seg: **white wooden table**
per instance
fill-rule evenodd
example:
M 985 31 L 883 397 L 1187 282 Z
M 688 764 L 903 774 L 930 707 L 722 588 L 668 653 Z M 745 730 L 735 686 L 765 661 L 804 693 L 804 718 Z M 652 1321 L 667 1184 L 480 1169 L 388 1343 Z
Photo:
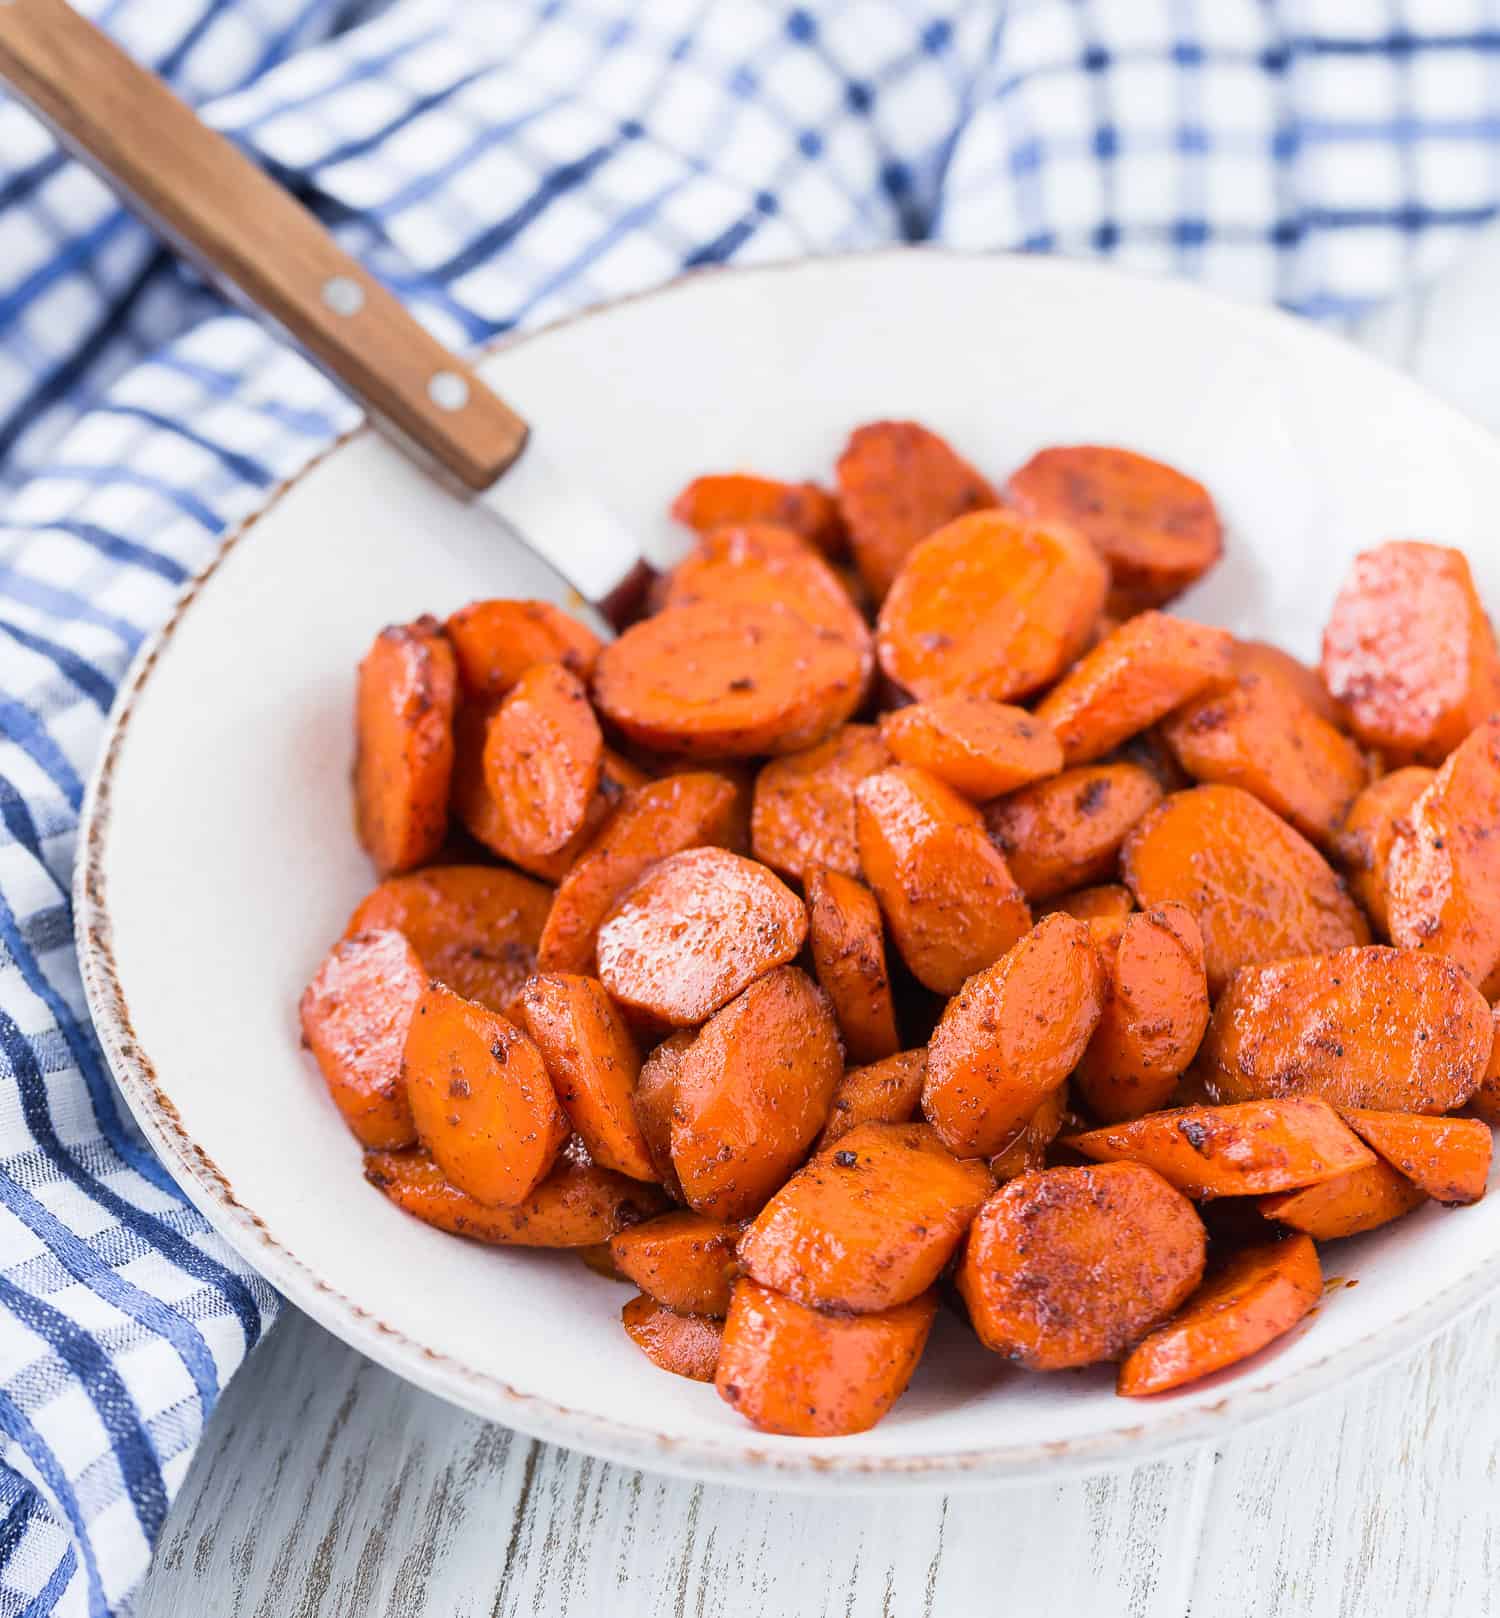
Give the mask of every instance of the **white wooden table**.
M 1142 1467 L 1063 1483 L 952 1496 L 801 1497 L 671 1481 L 566 1452 L 472 1418 L 396 1380 L 292 1311 L 228 1389 L 169 1520 L 138 1608 L 140 1618 L 470 1618 L 532 1614 L 547 1618 L 715 1618 L 1017 1614 L 1097 1618 L 1483 1618 L 1500 1604 L 1500 1303 L 1490 1304 L 1411 1356 L 1339 1393 L 1210 1445 Z M 1500 428 L 1500 236 L 1495 236 L 1435 293 L 1381 319 L 1360 337 Z

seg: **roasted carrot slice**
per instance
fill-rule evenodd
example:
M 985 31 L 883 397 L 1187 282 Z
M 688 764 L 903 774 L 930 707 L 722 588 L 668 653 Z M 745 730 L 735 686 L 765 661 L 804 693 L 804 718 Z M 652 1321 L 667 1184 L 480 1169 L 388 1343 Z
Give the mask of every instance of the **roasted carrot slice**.
M 1373 1156 L 1325 1101 L 1307 1097 L 1219 1106 L 1188 1106 L 1157 1112 L 1124 1123 L 1066 1137 L 1063 1144 L 1097 1161 L 1130 1161 L 1144 1164 L 1189 1196 L 1259 1195 L 1317 1184 L 1368 1164 Z
M 1130 890 L 1121 884 L 1109 883 L 1076 890 L 1040 904 L 1037 908 L 1038 916 L 1060 912 L 1086 922 L 1097 920 L 1122 922 L 1135 910 L 1134 900 Z
M 1206 1084 L 1219 1100 L 1236 1101 L 1291 1095 L 1316 1095 L 1341 1108 L 1360 1107 L 1437 1114 L 1460 1107 L 1480 1085 L 1491 1046 L 1493 1021 L 1486 1001 L 1451 961 L 1414 952 L 1369 945 L 1322 956 L 1304 956 L 1241 971 L 1217 1004 L 1203 1048 L 1201 1067 Z
M 622 1319 L 626 1332 L 659 1369 L 700 1382 L 713 1383 L 724 1329 L 720 1320 L 695 1315 L 678 1313 L 642 1294 L 623 1305 Z
M 560 663 L 581 680 L 589 680 L 602 643 L 591 630 L 552 604 L 537 600 L 496 599 L 473 602 L 451 615 L 444 628 L 454 648 L 465 696 L 490 705 L 504 697 L 529 667 L 546 662 Z
M 904 1392 L 921 1357 L 937 1310 L 935 1291 L 882 1312 L 844 1316 L 817 1311 L 744 1278 L 735 1285 L 714 1381 L 721 1397 L 760 1430 L 803 1437 L 832 1437 L 865 1431 L 877 1424 Z
M 459 995 L 503 1013 L 535 966 L 537 945 L 551 900 L 551 890 L 517 873 L 484 866 L 435 866 L 382 882 L 357 907 L 346 929 L 346 938 L 365 930 L 391 928 L 403 933 L 416 952 L 427 974 L 444 982 Z
M 837 872 L 819 868 L 808 880 L 809 938 L 817 979 L 830 999 L 849 1057 L 858 1063 L 874 1062 L 897 1052 L 899 1044 L 879 907 L 865 885 Z
M 998 509 L 963 517 L 924 539 L 911 553 L 882 605 L 877 624 L 877 654 L 886 676 L 922 701 L 961 693 L 1005 701 L 1034 692 L 1061 674 L 1087 643 L 1104 598 L 1107 572 L 1085 540 L 1071 529 L 1040 526 Z
M 849 718 L 863 696 L 867 676 L 862 648 L 835 630 L 811 621 L 782 603 L 702 601 L 668 610 L 633 626 L 600 653 L 592 689 L 599 711 L 628 738 L 642 746 L 704 759 L 793 752 L 813 745 Z
M 418 1001 L 407 1038 L 403 1062 L 408 1096 L 418 1136 L 448 1181 L 477 1200 L 494 1206 L 522 1203 L 550 1170 L 569 1134 L 568 1122 L 557 1102 L 538 1050 L 524 1034 L 504 1017 L 433 982 Z
M 661 1023 L 679 1026 L 700 1024 L 764 973 L 795 958 L 807 934 L 807 911 L 800 898 L 764 866 L 723 849 L 706 847 L 675 853 L 649 869 L 617 903 L 599 929 L 597 949 L 600 980 L 617 1001 Z
M 848 535 L 834 497 L 813 482 L 790 483 L 743 473 L 699 476 L 690 482 L 675 499 L 670 510 L 675 519 L 704 536 L 719 528 L 750 523 L 778 525 L 796 533 L 830 557 L 842 556 L 848 549 Z
M 915 1298 L 935 1283 L 994 1184 L 983 1162 L 955 1160 L 926 1124 L 869 1124 L 859 1126 L 809 1162 L 773 1196 L 741 1239 L 739 1253 L 746 1273 L 759 1283 L 811 1307 L 865 1313 L 887 1309 Z
M 754 1214 L 799 1164 L 822 1129 L 842 1067 L 836 1028 L 824 996 L 800 969 L 784 965 L 766 973 L 712 1018 L 678 1060 L 672 1105 L 671 1155 L 688 1204 L 696 1211 L 729 1221 Z
M 813 748 L 767 762 L 756 777 L 751 822 L 751 851 L 763 863 L 805 885 L 812 871 L 822 866 L 851 877 L 860 875 L 855 823 L 854 790 L 860 781 L 891 764 L 891 755 L 874 726 L 850 723 Z
M 1005 1149 L 990 1158 L 990 1172 L 997 1183 L 1004 1184 L 1025 1172 L 1038 1170 L 1046 1166 L 1048 1151 L 1062 1129 L 1068 1114 L 1069 1100 L 1069 1084 L 1065 1081 L 1046 1096 L 1019 1133 Z
M 855 1127 L 867 1123 L 904 1123 L 913 1118 L 919 1105 L 926 1068 L 927 1053 L 925 1048 L 902 1051 L 868 1065 L 848 1068 L 840 1078 L 831 1103 L 828 1120 L 818 1140 L 817 1149 L 822 1152 Z
M 1098 1022 L 1102 1008 L 1103 971 L 1086 925 L 1056 914 L 1043 920 L 994 965 L 970 978 L 947 1007 L 929 1045 L 922 1109 L 949 1150 L 960 1156 L 988 1156 L 1004 1149 L 1078 1062 Z
M 992 963 L 1024 933 L 1030 924 L 1029 908 L 1004 859 L 985 834 L 979 812 L 935 777 L 905 765 L 867 776 L 855 789 L 856 825 L 861 867 L 876 896 L 902 958 L 920 983 L 937 992 L 952 995 L 972 973 Z
M 924 769 L 976 802 L 1000 795 L 1056 773 L 1062 766 L 1062 750 L 1048 726 L 1025 710 L 984 697 L 957 695 L 905 706 L 881 717 L 881 737 L 899 762 Z
M 1345 1111 L 1345 1121 L 1369 1146 L 1433 1200 L 1450 1206 L 1478 1201 L 1485 1194 L 1493 1145 L 1490 1127 L 1480 1119 L 1435 1117 L 1358 1108 Z
M 1492 1126 L 1500 1123 L 1500 1005 L 1492 1008 L 1493 1034 L 1490 1053 L 1482 1074 L 1480 1082 L 1470 1098 L 1474 1112 Z
M 1146 1336 L 1121 1362 L 1116 1392 L 1131 1397 L 1162 1393 L 1242 1361 L 1292 1329 L 1321 1297 L 1322 1276 L 1315 1245 L 1305 1234 L 1284 1239 L 1259 1245 L 1234 1254 L 1220 1271 L 1210 1277 L 1179 1313 Z
M 359 668 L 356 707 L 355 801 L 358 837 L 382 875 L 407 870 L 437 855 L 447 831 L 448 800 L 453 758 L 453 727 L 457 682 L 453 651 L 436 620 L 426 616 L 410 624 L 391 626 L 381 631 Z
M 316 1059 L 331 1096 L 356 1138 L 368 1148 L 391 1149 L 413 1145 L 417 1139 L 401 1068 L 402 1053 L 411 1018 L 427 982 L 427 973 L 405 937 L 393 930 L 361 932 L 338 942 L 327 956 L 301 998 L 300 1017 L 304 1043 Z
M 691 1212 L 673 1212 L 632 1227 L 611 1238 L 610 1253 L 617 1268 L 654 1300 L 680 1313 L 722 1317 L 728 1310 L 732 1283 L 738 1271 L 736 1249 L 741 1227 Z
M 1386 905 L 1387 864 L 1396 832 L 1419 797 L 1434 778 L 1435 771 L 1421 766 L 1408 766 L 1377 779 L 1360 792 L 1334 839 L 1332 851 L 1346 872 L 1351 887 L 1380 935 L 1388 936 L 1389 920 Z
M 1161 791 L 1148 771 L 1131 764 L 1079 766 L 990 803 L 985 810 L 985 825 L 1029 901 L 1046 899 L 1112 876 L 1120 847 L 1133 828 L 1161 802 Z
M 838 503 L 861 575 L 875 600 L 883 598 L 909 552 L 920 541 L 956 517 L 999 504 L 992 486 L 940 437 L 913 421 L 879 421 L 856 428 L 837 464 Z
M 1201 934 L 1190 911 L 1171 903 L 1126 917 L 1117 944 L 1100 951 L 1104 972 L 1104 997 L 1101 1018 L 1074 1075 L 1077 1089 L 1089 1112 L 1107 1123 L 1132 1118 L 1164 1105 L 1196 1053 L 1208 1025 L 1210 1012 Z
M 580 975 L 547 973 L 531 977 L 523 987 L 514 1005 L 519 1019 L 539 1051 L 558 1100 L 596 1163 L 639 1180 L 658 1178 L 647 1141 L 636 1118 L 633 1099 L 642 1059 L 621 1015 L 598 981 Z
M 1121 849 L 1121 870 L 1142 909 L 1175 900 L 1193 912 L 1202 932 L 1210 995 L 1217 997 L 1239 967 L 1366 943 L 1370 934 L 1363 917 L 1318 851 L 1256 798 L 1236 787 L 1208 786 L 1173 794 L 1137 824 Z
M 1223 532 L 1215 504 L 1201 484 L 1170 466 L 1124 449 L 1098 446 L 1074 446 L 1043 449 L 1013 475 L 1004 490 L 1007 501 L 1036 520 L 1069 524 L 1082 531 L 1109 565 L 1111 577 L 1110 611 L 1121 617 L 1167 602 L 1191 585 L 1220 558 Z
M 1416 542 L 1393 542 L 1360 554 L 1337 598 L 1324 636 L 1322 673 L 1331 695 L 1345 706 L 1358 739 L 1400 761 L 1439 764 L 1500 701 L 1500 663 L 1492 629 L 1476 591 L 1466 558 L 1457 550 Z
M 1279 647 L 1264 641 L 1234 639 L 1232 651 L 1232 664 L 1237 675 L 1257 675 L 1266 680 L 1280 683 L 1297 696 L 1321 718 L 1341 729 L 1348 729 L 1347 716 L 1342 707 L 1331 696 L 1319 670 L 1304 663 Z
M 593 843 L 579 856 L 558 887 L 539 939 L 537 958 L 543 969 L 588 972 L 594 968 L 598 927 L 615 903 L 653 863 L 686 848 L 724 843 L 732 833 L 732 817 L 737 795 L 733 781 L 709 771 L 671 776 L 628 791 Z
M 1256 1205 L 1262 1215 L 1303 1232 L 1318 1241 L 1337 1239 L 1369 1231 L 1400 1217 L 1428 1200 L 1423 1192 L 1381 1158 L 1376 1158 L 1372 1163 L 1311 1187 L 1262 1197 Z
M 1093 762 L 1211 686 L 1229 679 L 1233 641 L 1228 632 L 1149 610 L 1126 620 L 1069 670 L 1036 708 L 1036 717 L 1051 728 L 1061 746 L 1067 765 Z
M 567 1146 L 550 1171 L 525 1198 L 514 1204 L 492 1207 L 451 1184 L 426 1150 L 368 1152 L 365 1159 L 365 1178 L 405 1212 L 445 1232 L 491 1245 L 584 1249 L 607 1241 L 614 1233 L 657 1214 L 666 1202 L 659 1189 L 627 1178 L 590 1162 L 586 1153 Z
M 1100 1166 L 1064 1167 L 1024 1173 L 996 1191 L 976 1216 L 957 1274 L 957 1285 L 982 1344 L 1032 1370 L 1060 1370 L 1115 1359 L 1142 1335 L 1169 1317 L 1198 1285 L 1205 1263 L 1206 1240 L 1203 1224 L 1189 1201 L 1151 1169 L 1132 1162 Z
M 683 1058 L 692 1045 L 696 1035 L 686 1030 L 668 1037 L 654 1048 L 643 1063 L 634 1093 L 634 1110 L 656 1171 L 655 1176 L 675 1202 L 684 1203 L 686 1198 L 671 1157 L 672 1111 L 675 1099 L 677 1079 Z

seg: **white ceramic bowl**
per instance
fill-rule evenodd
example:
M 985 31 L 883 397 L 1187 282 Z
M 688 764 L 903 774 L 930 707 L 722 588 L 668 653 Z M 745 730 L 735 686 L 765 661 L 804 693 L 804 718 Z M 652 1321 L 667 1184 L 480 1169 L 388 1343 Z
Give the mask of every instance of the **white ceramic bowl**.
M 943 1319 L 911 1391 L 875 1432 L 834 1441 L 801 1441 L 754 1434 L 708 1388 L 657 1372 L 622 1334 L 617 1313 L 627 1293 L 565 1256 L 485 1249 L 436 1233 L 398 1212 L 361 1180 L 359 1153 L 297 1043 L 297 995 L 372 878 L 352 836 L 348 788 L 352 670 L 378 626 L 487 595 L 562 595 L 547 573 L 362 431 L 274 495 L 191 590 L 122 693 L 85 817 L 77 883 L 77 925 L 90 1003 L 114 1071 L 140 1123 L 185 1191 L 253 1266 L 330 1330 L 418 1385 L 520 1430 L 649 1467 L 778 1486 L 953 1485 L 1139 1458 L 1287 1405 L 1405 1349 L 1479 1299 L 1500 1277 L 1500 1196 L 1460 1212 L 1432 1209 L 1324 1254 L 1327 1271 L 1362 1284 L 1333 1290 L 1302 1328 L 1239 1370 L 1150 1402 L 1116 1399 L 1109 1371 L 1027 1377 L 982 1351 L 957 1320 Z M 1117 441 L 1175 462 L 1207 482 L 1228 520 L 1227 558 L 1181 608 L 1312 657 L 1333 591 L 1355 550 L 1388 537 L 1425 537 L 1466 547 L 1489 600 L 1500 605 L 1500 444 L 1397 374 L 1309 326 L 1173 285 L 1064 262 L 906 252 L 700 276 L 510 343 L 483 366 L 550 444 L 645 534 L 668 546 L 667 500 L 693 473 L 742 466 L 788 476 L 826 476 L 850 425 L 891 414 L 928 422 L 997 479 L 1047 442 Z

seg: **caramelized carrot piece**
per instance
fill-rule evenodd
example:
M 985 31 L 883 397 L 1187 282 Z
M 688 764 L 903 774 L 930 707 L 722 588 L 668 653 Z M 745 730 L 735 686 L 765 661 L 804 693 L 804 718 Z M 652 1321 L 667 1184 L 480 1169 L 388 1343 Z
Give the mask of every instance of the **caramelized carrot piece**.
M 611 1238 L 609 1250 L 618 1269 L 652 1299 L 680 1313 L 722 1317 L 727 1313 L 733 1281 L 738 1271 L 736 1248 L 740 1233 L 739 1226 L 691 1212 L 673 1212 L 632 1227 Z
M 891 1308 L 926 1292 L 937 1280 L 994 1184 L 983 1162 L 955 1160 L 926 1124 L 872 1124 L 852 1129 L 835 1146 L 815 1157 L 775 1194 L 740 1240 L 739 1254 L 746 1273 L 761 1284 L 811 1307 L 865 1313 Z
M 498 599 L 473 602 L 451 615 L 444 627 L 455 652 L 464 692 L 471 700 L 492 704 L 505 696 L 528 668 L 544 662 L 560 663 L 581 680 L 588 681 L 602 645 L 594 632 L 550 603 L 537 600 Z
M 935 1291 L 885 1311 L 859 1315 L 837 1315 L 814 1310 L 745 1278 L 736 1283 L 714 1380 L 720 1396 L 759 1430 L 803 1437 L 830 1437 L 862 1432 L 876 1425 L 904 1392 L 919 1361 L 936 1314 Z
M 1062 1129 L 1068 1114 L 1069 1086 L 1066 1081 L 1046 1096 L 1021 1131 L 1005 1149 L 990 1158 L 990 1171 L 997 1184 L 1004 1184 L 1025 1172 L 1038 1170 L 1046 1166 L 1048 1150 Z
M 1152 1170 L 1134 1162 L 1097 1166 L 1056 1168 L 1021 1174 L 991 1196 L 976 1217 L 957 1274 L 957 1285 L 983 1346 L 1033 1370 L 1060 1370 L 1115 1359 L 1145 1333 L 1166 1319 L 1197 1287 L 1204 1268 L 1206 1241 L 1203 1225 L 1189 1201 Z
M 1364 788 L 1355 800 L 1333 841 L 1333 853 L 1346 871 L 1351 888 L 1380 935 L 1388 936 L 1389 921 L 1386 904 L 1387 863 L 1398 826 L 1405 820 L 1419 796 L 1433 780 L 1435 772 L 1422 766 L 1410 766 L 1383 776 Z
M 1234 639 L 1232 651 L 1232 662 L 1236 674 L 1241 676 L 1256 675 L 1267 681 L 1278 682 L 1298 697 L 1323 720 L 1343 730 L 1348 728 L 1346 713 L 1330 694 L 1319 670 L 1306 664 L 1275 645 L 1262 641 Z
M 994 965 L 970 978 L 947 1007 L 929 1044 L 922 1110 L 948 1149 L 960 1156 L 988 1156 L 1003 1150 L 1076 1065 L 1100 1019 L 1103 971 L 1087 927 L 1069 917 L 1056 915 L 1045 918 Z
M 675 853 L 649 869 L 617 903 L 599 929 L 597 949 L 600 980 L 617 1001 L 661 1023 L 681 1026 L 701 1023 L 767 971 L 796 957 L 807 934 L 807 912 L 801 900 L 764 866 L 723 849 L 706 847 Z
M 700 1382 L 711 1383 L 714 1379 L 724 1328 L 719 1320 L 694 1315 L 678 1313 L 642 1294 L 626 1303 L 622 1310 L 622 1321 L 628 1335 L 659 1369 Z
M 1062 766 L 1062 752 L 1055 736 L 1040 719 L 1019 708 L 984 697 L 957 695 L 905 706 L 881 717 L 881 738 L 899 762 L 924 769 L 969 798 L 979 800 L 995 797 L 1056 773 Z
M 357 1139 L 366 1147 L 391 1149 L 413 1145 L 417 1139 L 400 1065 L 408 1027 L 428 978 L 409 942 L 399 932 L 384 930 L 358 933 L 335 944 L 302 996 L 299 1009 L 304 1042 L 317 1061 L 332 1098 Z
M 808 880 L 809 939 L 818 981 L 830 999 L 849 1057 L 862 1064 L 895 1054 L 899 1045 L 879 908 L 869 890 L 860 883 L 837 872 L 819 868 Z
M 1369 1164 L 1317 1185 L 1262 1197 L 1256 1205 L 1262 1215 L 1303 1232 L 1317 1241 L 1338 1239 L 1372 1230 L 1406 1214 L 1427 1200 L 1424 1193 L 1382 1159 L 1377 1158 Z
M 355 801 L 359 839 L 382 875 L 407 870 L 435 857 L 446 836 L 457 682 L 453 651 L 435 618 L 425 617 L 406 625 L 394 625 L 382 630 L 359 667 L 356 707 Z
M 807 482 L 793 484 L 749 474 L 703 475 L 691 481 L 674 500 L 670 513 L 678 521 L 704 536 L 722 527 L 753 523 L 773 524 L 795 532 L 830 557 L 842 556 L 848 549 L 848 535 L 834 497 L 816 484 Z
M 867 777 L 855 789 L 857 839 L 862 870 L 874 891 L 901 956 L 919 981 L 937 993 L 953 994 L 972 973 L 992 963 L 1024 933 L 1031 922 L 1027 905 L 1003 858 L 985 834 L 980 813 L 940 781 L 922 771 L 899 765 Z
M 1071 529 L 1039 526 L 1008 511 L 988 511 L 961 518 L 923 540 L 911 553 L 881 607 L 877 627 L 877 654 L 886 676 L 922 701 L 952 695 L 985 696 L 1001 702 L 1034 692 L 1056 678 L 1086 645 L 1105 596 L 1107 572 L 1087 543 Z
M 1346 1122 L 1370 1147 L 1417 1186 L 1428 1197 L 1442 1204 L 1457 1205 L 1476 1202 L 1485 1194 L 1493 1147 L 1490 1127 L 1479 1119 L 1435 1117 L 1365 1109 L 1348 1109 L 1344 1115 Z
M 926 1069 L 926 1048 L 902 1051 L 871 1064 L 847 1069 L 837 1083 L 826 1124 L 817 1142 L 817 1149 L 823 1152 L 849 1131 L 864 1123 L 904 1123 L 913 1118 L 919 1105 Z
M 1220 1106 L 1188 1106 L 1157 1112 L 1120 1124 L 1066 1137 L 1063 1144 L 1097 1161 L 1130 1161 L 1147 1165 L 1188 1196 L 1260 1195 L 1321 1183 L 1368 1164 L 1373 1156 L 1324 1100 L 1304 1097 Z
M 672 1110 L 675 1101 L 677 1078 L 684 1057 L 696 1038 L 692 1032 L 682 1031 L 669 1037 L 654 1048 L 643 1063 L 637 1082 L 634 1097 L 635 1115 L 647 1144 L 657 1178 L 674 1202 L 684 1203 L 686 1198 L 671 1157 Z
M 1213 501 L 1203 486 L 1170 466 L 1124 449 L 1098 446 L 1072 446 L 1043 449 L 1011 477 L 1004 493 L 1011 504 L 1036 520 L 1069 524 L 1081 530 L 1108 564 L 1111 576 L 1110 611 L 1120 617 L 1170 601 L 1200 577 L 1221 557 L 1223 532 Z
M 1493 1032 L 1489 1057 L 1484 1067 L 1479 1084 L 1470 1098 L 1475 1113 L 1490 1125 L 1500 1125 L 1500 1006 L 1492 1008 Z
M 997 495 L 988 482 L 940 437 L 913 421 L 879 421 L 856 428 L 836 466 L 838 501 L 861 575 L 876 601 L 884 597 L 910 550 L 934 531 L 964 514 L 998 505 Z
M 756 859 L 805 885 L 814 869 L 825 867 L 851 877 L 860 875 L 855 823 L 854 790 L 860 781 L 891 764 L 891 755 L 874 726 L 849 723 L 812 748 L 767 762 L 756 777 L 751 822 L 751 849 Z
M 1322 1293 L 1322 1276 L 1315 1245 L 1306 1235 L 1295 1235 L 1234 1254 L 1220 1271 L 1212 1275 L 1179 1313 L 1146 1336 L 1121 1362 L 1116 1391 L 1123 1396 L 1136 1397 L 1164 1392 L 1240 1362 L 1291 1330 L 1312 1308 Z
M 1095 761 L 1211 686 L 1230 678 L 1232 641 L 1228 632 L 1149 610 L 1126 620 L 1069 670 L 1037 707 L 1036 717 L 1051 728 L 1062 748 L 1066 764 L 1076 765 Z
M 1040 904 L 1037 909 L 1038 916 L 1060 912 L 1086 922 L 1097 920 L 1123 922 L 1134 910 L 1134 900 L 1128 888 L 1119 883 L 1108 883 L 1076 890 Z
M 581 832 L 600 783 L 604 749 L 602 735 L 581 682 L 560 663 L 534 665 L 523 673 L 488 724 L 482 762 L 487 787 L 505 829 L 505 842 L 531 856 L 544 856 L 561 850 Z

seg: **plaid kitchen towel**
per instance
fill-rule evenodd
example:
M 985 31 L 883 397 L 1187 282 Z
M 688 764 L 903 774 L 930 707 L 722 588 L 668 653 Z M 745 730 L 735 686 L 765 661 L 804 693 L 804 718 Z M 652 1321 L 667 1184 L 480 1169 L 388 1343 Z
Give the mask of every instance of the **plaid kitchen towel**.
M 462 345 L 702 266 L 909 240 L 1105 256 L 1337 320 L 1436 272 L 1500 205 L 1500 0 L 777 0 L 87 0 L 85 8 L 298 193 L 446 339 Z M 353 411 L 318 375 L 207 290 L 14 105 L 0 101 L 0 1444 L 0 1614 L 121 1613 L 129 1601 L 218 1393 L 275 1314 L 276 1300 L 178 1195 L 123 1113 L 88 1025 L 71 943 L 68 890 L 77 814 L 112 695 L 132 656 L 231 524 L 352 420 Z

